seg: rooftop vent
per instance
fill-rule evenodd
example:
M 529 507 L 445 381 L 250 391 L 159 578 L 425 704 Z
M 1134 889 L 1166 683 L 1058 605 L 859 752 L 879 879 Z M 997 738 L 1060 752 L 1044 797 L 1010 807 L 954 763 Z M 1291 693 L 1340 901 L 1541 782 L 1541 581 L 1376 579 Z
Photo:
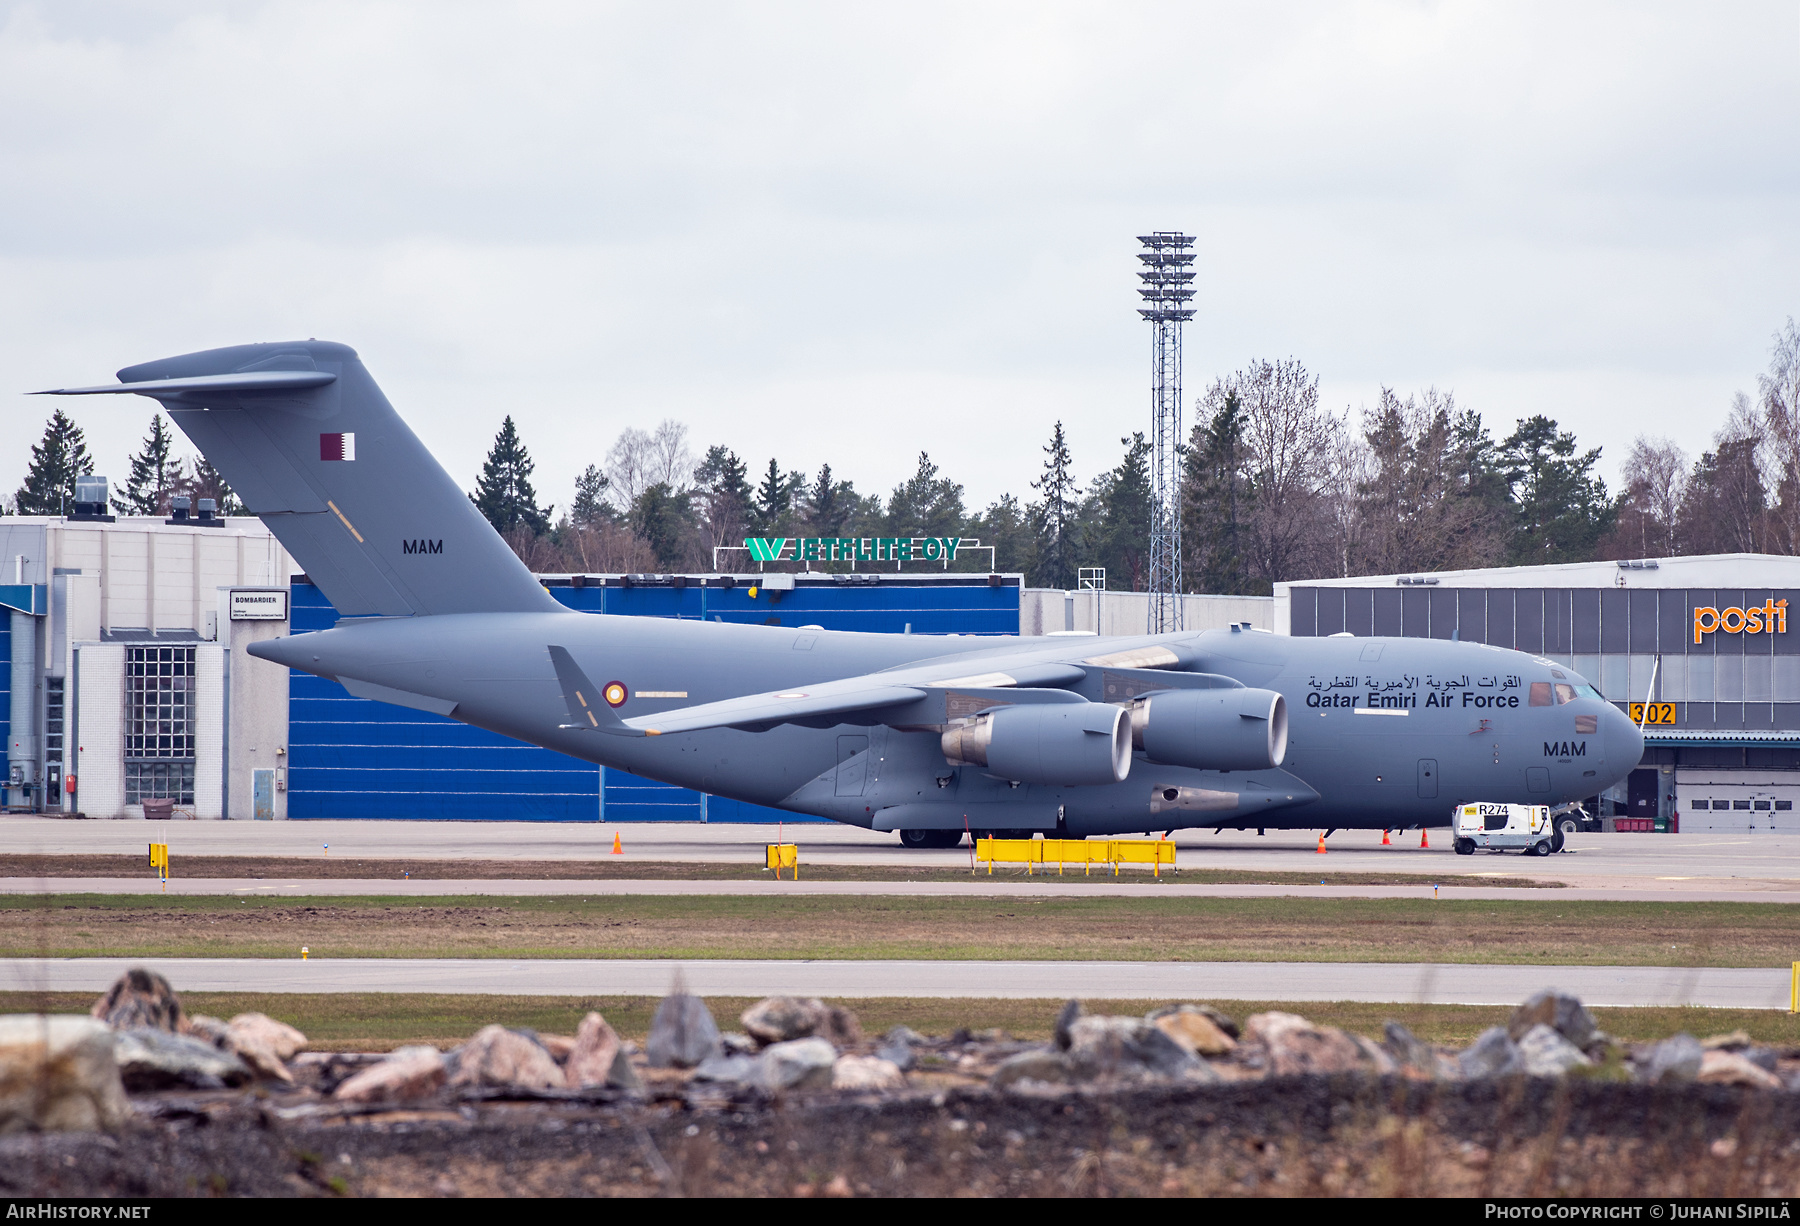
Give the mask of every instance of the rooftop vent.
M 114 522 L 115 517 L 108 513 L 108 480 L 105 476 L 83 475 L 76 477 L 74 513 L 65 518 L 73 521 L 100 522 Z

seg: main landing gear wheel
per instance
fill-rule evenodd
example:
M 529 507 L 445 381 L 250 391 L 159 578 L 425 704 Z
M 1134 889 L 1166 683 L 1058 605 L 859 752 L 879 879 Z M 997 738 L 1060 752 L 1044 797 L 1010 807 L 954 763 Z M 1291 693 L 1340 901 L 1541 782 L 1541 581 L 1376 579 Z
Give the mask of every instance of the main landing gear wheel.
M 903 829 L 898 832 L 903 847 L 915 849 L 947 849 L 957 847 L 962 840 L 964 832 L 959 830 L 929 830 Z
M 1456 838 L 1452 846 L 1457 855 L 1472 855 L 1475 850 L 1475 845 L 1471 839 L 1463 838 Z

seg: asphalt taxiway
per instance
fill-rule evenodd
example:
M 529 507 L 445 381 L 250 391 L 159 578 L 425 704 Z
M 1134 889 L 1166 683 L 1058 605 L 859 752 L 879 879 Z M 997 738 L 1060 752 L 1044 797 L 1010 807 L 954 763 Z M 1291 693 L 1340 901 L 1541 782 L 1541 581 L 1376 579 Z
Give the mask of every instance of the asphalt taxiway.
M 1611 1007 L 1684 1005 L 1785 1010 L 1790 986 L 1788 969 L 1380 963 L 740 960 L 319 959 L 80 958 L 0 961 L 0 987 L 16 991 L 102 991 L 129 968 L 148 965 L 183 990 L 285 993 L 394 992 L 576 996 L 659 996 L 670 990 L 678 972 L 692 991 L 702 995 L 859 997 L 1205 999 L 1514 1005 L 1546 987 L 1571 991 L 1589 1005 Z

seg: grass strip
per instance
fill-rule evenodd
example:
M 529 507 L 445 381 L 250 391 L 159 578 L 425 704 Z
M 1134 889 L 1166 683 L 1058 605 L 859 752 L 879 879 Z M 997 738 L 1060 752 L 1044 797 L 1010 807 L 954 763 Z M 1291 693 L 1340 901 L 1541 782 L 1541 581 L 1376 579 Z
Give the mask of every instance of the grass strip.
M 1800 907 L 1770 903 L 1559 901 L 1552 896 L 1501 900 L 1127 897 L 1062 898 L 787 896 L 296 897 L 67 895 L 0 896 L 0 956 L 293 957 L 306 945 L 315 957 L 699 958 L 1210 961 L 1336 961 L 1754 967 L 1786 966 L 1800 949 Z
M 415 880 L 774 881 L 771 872 L 755 863 L 637 861 L 628 859 L 564 860 L 484 860 L 246 856 L 187 856 L 172 852 L 173 875 L 196 879 L 239 878 L 290 880 Z M 1201 884 L 1282 885 L 1436 885 L 1493 888 L 1559 889 L 1566 883 L 1521 876 L 1378 871 L 1358 872 L 1287 872 L 1191 867 L 1163 874 L 1162 880 Z M 72 877 L 141 878 L 151 884 L 157 879 L 143 855 L 46 855 L 0 854 L 0 877 L 49 880 Z M 951 882 L 971 880 L 970 871 L 956 868 L 802 863 L 800 873 L 805 880 L 869 882 Z M 1130 881 L 1153 887 L 1160 880 L 1143 866 L 1125 866 L 1118 876 L 1098 865 L 1090 875 L 1074 865 L 1059 875 L 1054 864 L 1035 869 L 1033 876 L 1066 882 L 1111 883 Z M 993 877 L 1028 877 L 1022 866 L 996 866 Z M 989 877 L 984 864 L 978 876 Z
M 195 992 L 181 994 L 188 1012 L 227 1018 L 241 1012 L 263 1012 L 300 1028 L 314 1050 L 384 1051 L 416 1041 L 451 1047 L 489 1023 L 528 1028 L 544 1033 L 571 1034 L 586 1011 L 600 1011 L 623 1036 L 644 1043 L 658 1000 L 652 997 L 604 996 L 581 998 L 512 995 L 227 993 Z M 876 1036 L 901 1023 L 932 1037 L 994 1028 L 1023 1040 L 1048 1041 L 1061 999 L 872 998 L 836 1000 L 856 1012 L 866 1035 Z M 1347 1002 L 1268 1002 L 1220 1000 L 1208 1002 L 1238 1020 L 1266 1010 L 1292 1013 L 1379 1039 L 1386 1020 L 1397 1020 L 1427 1041 L 1463 1046 L 1489 1027 L 1507 1022 L 1511 1007 Z M 1683 1031 L 1702 1037 L 1743 1029 L 1756 1043 L 1785 1048 L 1800 1046 L 1800 1017 L 1774 1011 L 1669 1007 L 1592 1009 L 1603 1030 L 1627 1042 L 1653 1041 Z M 0 1012 L 87 1012 L 94 1000 L 87 993 L 0 992 Z M 738 1015 L 755 1001 L 747 997 L 712 997 L 707 1002 L 722 1030 L 738 1029 Z M 1090 1013 L 1136 1014 L 1171 1000 L 1087 1001 Z

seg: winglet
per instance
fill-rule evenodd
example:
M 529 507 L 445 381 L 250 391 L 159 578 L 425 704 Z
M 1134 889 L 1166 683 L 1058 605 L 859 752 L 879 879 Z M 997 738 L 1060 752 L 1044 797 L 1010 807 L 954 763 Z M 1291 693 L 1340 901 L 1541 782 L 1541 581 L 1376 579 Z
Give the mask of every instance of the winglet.
M 645 736 L 644 732 L 625 725 L 565 649 L 560 646 L 549 646 L 548 650 L 564 696 L 571 722 L 558 727 L 568 730 L 596 731 L 612 735 L 635 737 Z

